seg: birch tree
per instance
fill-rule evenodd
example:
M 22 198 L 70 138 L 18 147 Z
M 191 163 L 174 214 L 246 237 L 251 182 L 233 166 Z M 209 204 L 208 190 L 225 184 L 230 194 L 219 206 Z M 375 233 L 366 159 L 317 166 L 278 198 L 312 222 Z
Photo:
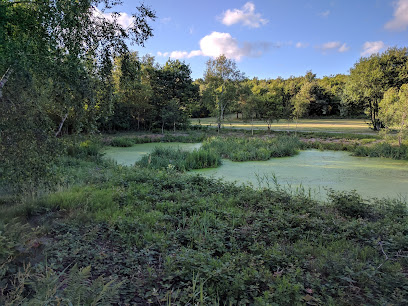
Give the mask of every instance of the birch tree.
M 234 101 L 237 96 L 237 91 L 240 81 L 244 80 L 244 75 L 238 69 L 234 60 L 228 59 L 224 54 L 214 59 L 209 59 L 206 64 L 206 69 L 204 75 L 204 79 L 210 89 L 214 93 L 217 116 L 218 133 L 220 131 L 226 110 Z

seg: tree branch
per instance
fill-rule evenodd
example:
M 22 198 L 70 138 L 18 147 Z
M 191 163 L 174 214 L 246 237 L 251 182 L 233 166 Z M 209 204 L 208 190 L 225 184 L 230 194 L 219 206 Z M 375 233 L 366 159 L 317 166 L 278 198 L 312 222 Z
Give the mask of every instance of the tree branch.
M 11 68 L 10 66 L 2 77 L 0 81 L 0 98 L 2 98 L 3 94 L 2 95 L 3 88 L 7 82 L 8 80 L 8 79 L 13 71 Z
M 62 129 L 63 125 L 66 120 L 68 116 L 68 112 L 67 112 L 61 122 L 59 126 L 59 128 L 57 132 L 55 133 L 55 137 L 59 137 L 58 136 L 60 133 Z

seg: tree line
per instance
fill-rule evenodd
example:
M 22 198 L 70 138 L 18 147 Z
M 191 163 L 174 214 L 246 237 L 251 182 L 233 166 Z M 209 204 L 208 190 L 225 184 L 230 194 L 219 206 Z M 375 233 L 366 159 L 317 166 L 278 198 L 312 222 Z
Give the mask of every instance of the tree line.
M 115 86 L 113 108 L 110 119 L 99 127 L 104 130 L 161 130 L 187 127 L 189 117 L 200 118 L 211 116 L 217 117 L 218 129 L 221 128 L 225 114 L 235 113 L 237 118 L 245 120 L 264 120 L 270 130 L 272 123 L 283 119 L 296 121 L 300 118 L 319 118 L 324 117 L 347 118 L 366 118 L 374 130 L 386 129 L 401 130 L 406 129 L 406 87 L 408 83 L 408 57 L 407 48 L 391 48 L 381 54 L 374 54 L 369 57 L 361 58 L 350 70 L 350 75 L 341 74 L 319 78 L 310 70 L 303 76 L 297 77 L 269 79 L 248 78 L 239 70 L 235 61 L 227 58 L 223 55 L 207 61 L 203 78 L 192 80 L 190 67 L 184 62 L 169 59 L 164 66 L 157 64 L 152 56 L 138 57 L 136 52 L 114 60 L 113 78 Z
M 208 60 L 203 78 L 192 80 L 190 66 L 183 61 L 169 59 L 164 65 L 159 65 L 152 56 L 140 56 L 128 49 L 128 41 L 140 46 L 154 33 L 149 23 L 155 20 L 155 12 L 145 5 L 136 6 L 132 24 L 125 28 L 119 21 L 119 13 L 112 13 L 109 19 L 102 13 L 106 10 L 113 10 L 118 1 L 108 0 L 91 0 L 76 2 L 66 0 L 24 1 L 0 0 L 0 171 L 23 169 L 36 167 L 39 173 L 50 164 L 48 157 L 57 155 L 60 150 L 58 138 L 62 135 L 92 133 L 98 131 L 142 130 L 153 131 L 175 130 L 185 128 L 191 117 L 216 116 L 220 129 L 226 113 L 234 113 L 246 120 L 264 120 L 270 129 L 272 122 L 284 119 L 295 120 L 304 117 L 323 117 L 327 116 L 346 117 L 367 116 L 374 130 L 385 129 L 397 130 L 401 139 L 407 127 L 408 48 L 390 48 L 386 52 L 361 58 L 350 70 L 348 75 L 338 75 L 319 78 L 309 70 L 304 76 L 263 80 L 258 78 L 248 79 L 238 68 L 236 62 L 222 55 Z M 27 174 L 31 170 L 22 170 L 21 177 Z

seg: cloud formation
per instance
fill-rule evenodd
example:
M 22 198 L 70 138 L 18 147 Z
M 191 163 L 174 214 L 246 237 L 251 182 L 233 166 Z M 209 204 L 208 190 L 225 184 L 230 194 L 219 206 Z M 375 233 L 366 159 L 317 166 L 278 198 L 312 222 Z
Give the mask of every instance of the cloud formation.
M 240 9 L 227 10 L 221 18 L 221 22 L 225 25 L 230 26 L 234 24 L 240 23 L 248 27 L 253 28 L 257 28 L 261 26 L 267 24 L 268 20 L 262 18 L 260 13 L 255 13 L 255 6 L 252 2 L 248 2 L 242 7 L 241 11 Z
M 125 12 L 121 12 L 116 14 L 108 13 L 104 13 L 97 8 L 95 6 L 93 14 L 98 17 L 102 17 L 108 20 L 108 21 L 112 22 L 116 19 L 117 23 L 123 27 L 125 30 L 133 24 L 133 17 Z
M 211 34 L 207 35 L 200 40 L 200 50 L 194 50 L 189 52 L 185 51 L 161 52 L 156 53 L 158 56 L 174 58 L 175 59 L 191 58 L 197 56 L 217 57 L 223 54 L 228 58 L 239 61 L 244 57 L 259 57 L 270 48 L 270 43 L 264 42 L 251 43 L 247 42 L 240 44 L 237 39 L 233 38 L 229 33 L 213 32 Z
M 368 41 L 364 43 L 363 47 L 363 51 L 361 52 L 361 56 L 370 56 L 371 54 L 378 53 L 383 49 L 386 47 L 386 46 L 383 41 L 378 41 L 368 42 Z
M 342 43 L 338 41 L 331 41 L 333 42 L 328 42 L 316 47 L 322 50 L 323 52 L 332 51 L 336 51 L 342 53 L 347 51 L 351 48 L 345 43 L 342 44 Z
M 297 42 L 295 45 L 296 48 L 305 48 L 309 46 L 309 43 Z
M 322 17 L 327 18 L 330 14 L 331 13 L 330 10 L 326 10 L 326 11 L 319 13 L 318 15 Z
M 394 15 L 393 13 L 394 18 L 385 24 L 385 29 L 393 31 L 402 31 L 407 29 L 408 25 L 408 0 L 399 0 L 395 5 Z

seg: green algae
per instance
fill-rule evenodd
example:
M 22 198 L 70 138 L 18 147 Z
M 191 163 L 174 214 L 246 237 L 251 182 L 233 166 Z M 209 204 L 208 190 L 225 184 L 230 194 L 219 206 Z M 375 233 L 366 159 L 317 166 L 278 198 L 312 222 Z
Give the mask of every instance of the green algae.
M 104 154 L 105 158 L 112 159 L 121 165 L 130 166 L 134 165 L 136 162 L 141 160 L 143 156 L 152 152 L 155 147 L 168 148 L 170 147 L 179 148 L 186 151 L 192 151 L 201 147 L 201 143 L 181 143 L 175 142 L 173 143 L 152 143 L 138 144 L 131 147 L 110 147 L 104 150 Z
M 346 152 L 338 151 L 328 151 L 306 150 L 295 156 L 271 159 L 267 161 L 245 162 L 234 162 L 224 159 L 221 168 L 196 170 L 193 173 L 199 173 L 207 177 L 223 178 L 228 181 L 235 181 L 239 183 L 248 183 L 256 187 L 274 187 L 275 183 L 279 184 L 281 188 L 286 188 L 290 190 L 303 190 L 310 192 L 312 196 L 319 198 L 325 198 L 327 189 L 340 190 L 355 190 L 364 197 L 370 198 L 375 197 L 381 198 L 386 197 L 403 197 L 408 198 L 408 161 L 403 161 L 379 158 L 355 157 Z
M 279 188 L 285 188 L 291 191 L 306 191 L 316 198 L 324 199 L 328 189 L 343 191 L 355 190 L 364 197 L 369 198 L 397 197 L 408 198 L 408 161 L 395 160 L 384 158 L 355 157 L 346 152 L 336 151 L 305 150 L 292 157 L 275 158 L 265 161 L 235 162 L 228 160 L 223 160 L 223 165 L 217 168 L 194 170 L 192 174 L 200 174 L 207 177 L 222 178 L 227 181 L 232 181 L 241 184 L 250 184 L 257 188 L 262 187 L 276 187 L 275 183 L 279 183 Z M 155 147 L 174 147 L 189 151 L 200 148 L 201 143 L 147 143 L 125 148 L 121 147 L 109 148 L 105 150 L 105 157 L 113 159 L 119 164 L 130 166 L 140 160 L 143 156 L 152 152 Z

